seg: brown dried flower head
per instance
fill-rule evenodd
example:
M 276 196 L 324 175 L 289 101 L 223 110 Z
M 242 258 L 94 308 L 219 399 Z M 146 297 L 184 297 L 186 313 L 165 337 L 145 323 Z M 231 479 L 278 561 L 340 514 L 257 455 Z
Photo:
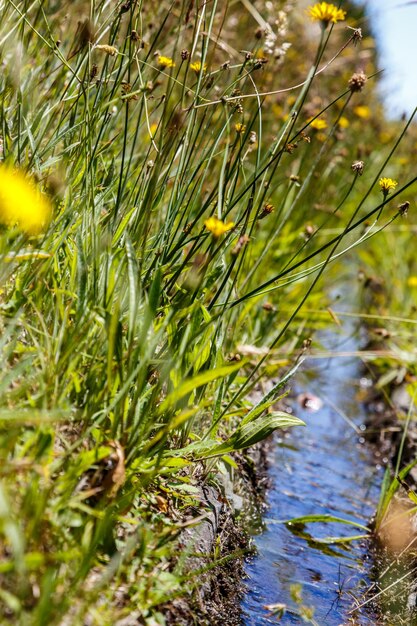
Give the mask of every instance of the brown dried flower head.
M 354 172 L 361 176 L 363 172 L 364 166 L 365 165 L 363 161 L 359 160 L 352 163 L 351 168 Z
M 348 82 L 348 86 L 352 93 L 356 92 L 360 92 L 364 86 L 367 80 L 367 76 L 362 72 L 357 72 L 352 75 Z
M 410 202 L 408 201 L 404 201 L 406 202 L 400 204 L 398 207 L 399 212 L 401 216 L 405 216 L 407 215 L 410 204 Z

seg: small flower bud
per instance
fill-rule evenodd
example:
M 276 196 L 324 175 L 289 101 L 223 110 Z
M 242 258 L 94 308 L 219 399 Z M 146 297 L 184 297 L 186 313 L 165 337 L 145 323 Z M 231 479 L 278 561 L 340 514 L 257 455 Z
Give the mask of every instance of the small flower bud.
M 260 212 L 258 216 L 258 218 L 259 220 L 271 214 L 274 210 L 274 206 L 271 204 L 267 203 Z

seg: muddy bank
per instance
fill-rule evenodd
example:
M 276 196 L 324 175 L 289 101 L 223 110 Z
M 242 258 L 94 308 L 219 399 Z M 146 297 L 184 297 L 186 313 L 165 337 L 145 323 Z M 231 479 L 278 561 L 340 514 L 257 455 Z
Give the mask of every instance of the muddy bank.
M 184 530 L 180 536 L 177 545 L 178 559 L 184 558 L 184 585 L 181 596 L 164 605 L 161 610 L 168 624 L 178 626 L 189 626 L 195 624 L 202 626 L 237 626 L 241 624 L 240 604 L 244 590 L 244 558 L 251 550 L 251 538 L 247 531 L 247 518 L 253 510 L 260 511 L 264 506 L 264 497 L 268 482 L 269 455 L 273 442 L 272 438 L 252 448 L 244 454 L 234 454 L 233 458 L 237 465 L 232 477 L 222 474 L 217 474 L 210 483 L 201 486 L 199 498 L 201 503 L 197 518 L 203 517 L 197 524 Z
M 381 491 L 380 501 L 373 521 L 374 535 L 370 550 L 373 560 L 373 582 L 362 598 L 363 603 L 372 603 L 379 614 L 381 626 L 389 625 L 394 623 L 398 626 L 415 626 L 417 622 L 417 467 L 417 435 L 416 408 L 407 389 L 407 374 L 404 370 L 403 375 L 381 390 L 378 386 L 371 386 L 365 402 L 368 414 L 366 425 L 365 439 L 372 448 L 375 457 L 386 469 L 385 479 Z M 371 375 L 374 381 L 380 379 L 381 371 L 375 366 L 368 367 L 367 376 Z

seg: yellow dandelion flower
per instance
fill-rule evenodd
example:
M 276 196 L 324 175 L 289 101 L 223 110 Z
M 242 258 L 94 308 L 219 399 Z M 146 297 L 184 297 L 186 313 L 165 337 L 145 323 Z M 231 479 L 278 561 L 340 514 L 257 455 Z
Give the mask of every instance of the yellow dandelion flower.
M 51 217 L 51 206 L 47 197 L 40 192 L 32 181 L 25 176 L 22 172 L 13 170 L 3 165 L 0 168 L 0 220 L 3 224 L 11 226 L 17 224 L 20 229 L 29 234 L 35 234 L 40 232 L 48 223 Z
M 190 64 L 190 69 L 191 69 L 198 74 L 201 71 L 206 72 L 207 68 L 207 64 L 203 64 L 199 61 L 196 61 Z
M 324 28 L 330 23 L 336 23 L 345 20 L 346 12 L 340 9 L 336 5 L 325 2 L 318 2 L 308 8 L 309 17 L 314 21 L 320 21 Z
M 407 281 L 407 285 L 410 287 L 417 287 L 417 276 L 413 275 L 409 277 Z
M 246 127 L 244 124 L 240 123 L 236 123 L 235 126 L 236 133 L 241 134 L 242 134 L 246 131 Z
M 212 234 L 216 239 L 222 235 L 232 229 L 236 225 L 232 222 L 228 222 L 226 223 L 214 216 L 213 216 L 205 220 L 204 224 L 207 230 L 212 233 Z
M 327 122 L 323 119 L 317 118 L 313 120 L 309 123 L 310 127 L 316 130 L 323 130 L 327 128 Z
M 390 178 L 382 177 L 384 178 L 380 178 L 379 183 L 380 188 L 384 196 L 388 195 L 388 194 L 392 189 L 393 191 L 398 184 L 398 182 L 397 181 Z
M 371 115 L 371 110 L 368 106 L 364 105 L 357 105 L 353 110 L 354 112 L 359 118 L 364 119 L 368 119 Z
M 340 128 L 345 129 L 349 127 L 350 123 L 348 119 L 346 117 L 342 116 L 338 121 L 338 124 Z
M 176 65 L 172 58 L 160 55 L 158 57 L 158 65 L 163 68 L 172 68 Z

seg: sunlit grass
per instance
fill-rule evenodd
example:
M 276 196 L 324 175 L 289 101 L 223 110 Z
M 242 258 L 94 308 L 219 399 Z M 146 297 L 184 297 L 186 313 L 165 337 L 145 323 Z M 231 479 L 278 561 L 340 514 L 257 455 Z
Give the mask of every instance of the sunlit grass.
M 363 174 L 350 166 L 360 158 L 357 106 L 366 106 L 366 96 L 347 80 L 358 70 L 353 62 L 357 31 L 306 24 L 306 14 L 281 14 L 281 39 L 272 44 L 272 18 L 249 3 L 238 10 L 221 2 L 148 5 L 134 2 L 18 3 L 5 0 L 0 13 L 1 77 L 0 131 L 3 167 L 36 180 L 36 190 L 54 206 L 52 222 L 45 215 L 34 227 L 24 228 L 26 217 L 6 218 L 0 234 L 1 290 L 0 527 L 3 539 L 0 594 L 2 619 L 21 624 L 85 623 L 115 623 L 135 607 L 145 624 L 163 624 L 159 606 L 180 594 L 186 580 L 181 561 L 174 567 L 170 558 L 182 526 L 181 511 L 198 506 L 197 477 L 218 465 L 236 471 L 230 454 L 262 440 L 277 428 L 300 424 L 300 420 L 272 409 L 282 386 L 253 407 L 249 393 L 259 377 L 295 364 L 315 324 L 304 303 L 327 305 L 319 280 L 330 265 L 376 235 L 401 214 L 394 202 L 406 200 L 414 179 L 389 168 L 406 124 L 394 129 L 385 150 L 366 160 Z M 378 178 L 395 176 L 400 184 L 381 200 Z M 309 66 L 297 48 L 297 39 L 309 45 Z M 242 17 L 245 35 L 237 33 L 236 17 Z M 286 358 L 273 359 L 276 349 Z M 346 21 L 355 29 L 355 18 Z

